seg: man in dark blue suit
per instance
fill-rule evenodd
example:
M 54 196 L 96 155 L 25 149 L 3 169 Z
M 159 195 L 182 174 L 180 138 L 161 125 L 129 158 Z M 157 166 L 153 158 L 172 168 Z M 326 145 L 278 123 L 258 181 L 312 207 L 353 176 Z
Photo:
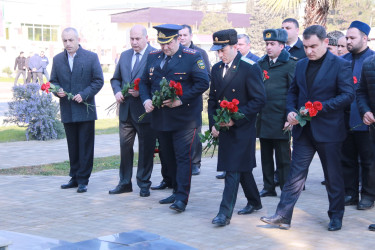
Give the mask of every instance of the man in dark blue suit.
M 53 63 L 50 82 L 60 88 L 57 95 L 60 99 L 61 120 L 64 125 L 68 146 L 70 165 L 70 173 L 71 179 L 67 184 L 61 185 L 62 189 L 72 188 L 78 186 L 77 193 L 87 192 L 87 187 L 93 166 L 95 127 L 95 121 L 97 117 L 95 105 L 95 96 L 100 90 L 104 83 L 103 74 L 97 54 L 83 49 L 79 44 L 79 39 L 78 32 L 73 28 L 66 28 L 62 33 L 62 38 L 65 50 L 53 58 Z M 65 91 L 74 95 L 73 100 L 68 100 Z M 92 106 L 86 107 L 82 102 L 87 103 Z
M 287 120 L 293 126 L 293 144 L 292 161 L 289 175 L 282 191 L 281 197 L 275 215 L 261 218 L 262 222 L 278 226 L 284 229 L 289 229 L 291 222 L 294 207 L 303 188 L 307 175 L 309 166 L 316 152 L 318 152 L 322 165 L 324 173 L 329 202 L 328 214 L 330 219 L 328 230 L 333 231 L 340 230 L 342 226 L 342 220 L 344 213 L 344 184 L 341 163 L 341 145 L 346 136 L 344 117 L 344 108 L 352 102 L 354 98 L 353 82 L 350 63 L 332 54 L 327 50 L 328 40 L 324 27 L 316 24 L 307 28 L 303 34 L 303 43 L 307 57 L 299 61 L 296 66 L 295 77 L 288 92 L 287 101 Z M 323 107 L 315 117 L 302 128 L 299 124 L 296 111 L 300 109 L 308 101 L 318 101 L 322 103 Z
M 250 52 L 251 45 L 249 36 L 245 34 L 238 34 L 237 37 L 238 41 L 237 46 L 238 51 L 243 55 L 241 56 L 245 56 L 249 59 L 255 62 L 257 62 L 260 58 L 254 54 Z
M 219 137 L 219 146 L 217 171 L 226 171 L 225 180 L 225 185 L 218 215 L 212 221 L 213 224 L 220 226 L 225 226 L 229 224 L 232 216 L 237 197 L 238 189 L 240 182 L 247 199 L 247 204 L 245 208 L 239 211 L 239 214 L 249 214 L 262 208 L 260 197 L 252 172 L 253 168 L 256 166 L 255 153 L 255 145 L 256 135 L 255 124 L 257 113 L 260 112 L 266 101 L 264 85 L 262 79 L 262 72 L 258 64 L 241 55 L 237 50 L 237 32 L 233 29 L 217 31 L 213 35 L 213 45 L 211 50 L 217 51 L 221 61 L 213 66 L 212 73 L 212 79 L 208 103 L 209 126 L 213 137 Z M 228 130 L 217 130 L 214 125 L 215 121 L 213 117 L 220 108 L 220 102 L 226 99 L 229 101 L 236 99 L 239 101 L 238 108 L 246 117 L 239 120 L 232 120 L 228 123 L 219 124 L 222 127 L 228 127 Z
M 369 127 L 362 123 L 362 119 L 360 115 L 356 101 L 353 101 L 348 110 L 347 116 L 348 128 L 348 135 L 343 144 L 342 153 L 342 161 L 345 189 L 345 205 L 357 205 L 357 209 L 362 210 L 370 209 L 374 206 L 375 192 L 375 179 L 369 178 L 375 170 L 374 160 L 374 151 L 370 145 L 372 145 L 369 133 Z M 354 89 L 357 90 L 361 79 L 361 73 L 362 65 L 365 59 L 375 54 L 375 52 L 369 48 L 367 44 L 368 38 L 371 28 L 365 23 L 358 21 L 353 21 L 346 33 L 347 45 L 349 52 L 342 57 L 351 62 L 353 73 L 354 85 Z M 361 199 L 359 202 L 359 178 L 362 177 Z
M 178 32 L 182 27 L 178 25 L 168 24 L 153 27 L 158 31 L 157 38 L 162 50 L 157 50 L 150 53 L 147 59 L 146 67 L 141 79 L 140 86 L 140 95 L 147 114 L 151 112 L 151 127 L 158 132 L 158 137 L 161 149 L 163 152 L 163 162 L 170 176 L 174 191 L 172 195 L 166 199 L 159 201 L 163 204 L 175 202 L 169 207 L 178 212 L 185 211 L 189 196 L 192 170 L 191 148 L 194 144 L 194 140 L 197 129 L 201 124 L 201 95 L 209 88 L 209 78 L 202 57 L 198 51 L 183 47 L 178 41 Z M 172 80 L 181 83 L 183 91 L 183 95 L 174 100 L 170 99 L 164 101 L 161 108 L 155 108 L 152 103 L 152 96 L 155 91 L 160 91 L 160 82 L 164 78 L 168 81 Z
M 128 83 L 133 83 L 135 79 L 140 78 L 145 67 L 148 54 L 155 49 L 147 44 L 147 30 L 142 25 L 135 25 L 130 31 L 130 41 L 132 48 L 122 53 L 111 81 L 112 88 L 117 102 L 120 104 L 119 117 L 120 147 L 121 162 L 119 172 L 120 180 L 115 189 L 109 191 L 109 194 L 118 194 L 126 192 L 132 192 L 132 184 L 131 180 L 132 176 L 134 152 L 133 147 L 136 134 L 138 135 L 138 141 L 139 151 L 137 174 L 137 183 L 140 189 L 140 197 L 146 197 L 150 195 L 151 175 L 153 167 L 153 159 L 156 137 L 154 130 L 150 126 L 150 116 L 145 117 L 141 122 L 138 117 L 145 112 L 145 110 L 140 99 L 138 90 L 132 89 L 128 91 L 129 96 L 124 97 L 121 91 L 124 85 Z

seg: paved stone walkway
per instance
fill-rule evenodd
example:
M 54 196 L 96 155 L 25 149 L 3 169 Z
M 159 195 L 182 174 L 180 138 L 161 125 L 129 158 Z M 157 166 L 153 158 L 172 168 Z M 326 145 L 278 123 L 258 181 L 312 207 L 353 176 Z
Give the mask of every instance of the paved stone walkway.
M 60 189 L 61 184 L 67 182 L 69 178 L 65 176 L 0 176 L 0 230 L 6 230 L 75 242 L 126 231 L 142 230 L 168 238 L 199 249 L 359 249 L 372 248 L 375 242 L 375 233 L 367 230 L 368 225 L 375 222 L 375 210 L 365 211 L 357 211 L 354 206 L 346 207 L 343 229 L 337 232 L 328 232 L 326 228 L 329 221 L 327 216 L 328 202 L 325 187 L 320 184 L 323 179 L 319 158 L 315 157 L 309 173 L 306 189 L 302 194 L 296 206 L 291 229 L 287 231 L 276 229 L 262 223 L 259 218 L 264 215 L 270 215 L 274 213 L 279 197 L 267 197 L 262 199 L 263 209 L 251 215 L 241 216 L 234 214 L 229 226 L 222 228 L 216 228 L 210 222 L 217 214 L 223 188 L 223 181 L 215 179 L 217 158 L 203 158 L 201 175 L 192 177 L 192 190 L 186 212 L 178 214 L 168 208 L 168 205 L 160 205 L 157 201 L 170 195 L 171 190 L 151 191 L 151 196 L 146 198 L 139 197 L 139 190 L 133 178 L 133 193 L 114 195 L 108 195 L 108 191 L 118 183 L 118 170 L 101 171 L 92 175 L 87 193 L 78 194 L 75 189 L 65 190 Z M 0 144 L 1 168 L 30 164 L 62 161 L 66 152 L 66 141 L 62 140 L 51 142 L 20 142 Z M 97 135 L 96 156 L 118 154 L 118 135 Z M 161 180 L 160 165 L 156 163 L 152 178 L 153 183 L 157 183 Z M 241 189 L 240 189 L 235 212 L 247 204 Z M 262 187 L 261 168 L 257 167 L 254 172 L 258 188 Z M 21 152 L 22 157 L 15 153 Z M 259 166 L 259 152 L 257 152 Z

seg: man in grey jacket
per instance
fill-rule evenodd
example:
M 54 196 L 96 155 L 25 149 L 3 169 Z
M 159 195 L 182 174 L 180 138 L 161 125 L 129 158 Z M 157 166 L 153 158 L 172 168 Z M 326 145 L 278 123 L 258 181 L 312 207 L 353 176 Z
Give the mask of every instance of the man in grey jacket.
M 103 74 L 97 54 L 83 49 L 79 44 L 79 37 L 76 29 L 69 27 L 62 32 L 62 38 L 65 50 L 53 58 L 53 63 L 50 82 L 60 88 L 56 95 L 60 98 L 61 120 L 64 125 L 67 139 L 70 163 L 70 172 L 71 180 L 66 184 L 60 186 L 64 189 L 78 187 L 77 193 L 87 192 L 87 187 L 93 166 L 94 151 L 95 121 L 97 117 L 95 105 L 95 96 L 100 90 L 104 83 Z M 65 93 L 72 93 L 74 96 L 70 101 Z M 85 105 L 84 102 L 90 106 Z

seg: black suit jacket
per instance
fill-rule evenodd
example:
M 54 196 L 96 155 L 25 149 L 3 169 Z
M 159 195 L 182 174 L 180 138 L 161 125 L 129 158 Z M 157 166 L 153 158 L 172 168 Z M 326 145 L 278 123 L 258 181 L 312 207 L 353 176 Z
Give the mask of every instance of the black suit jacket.
M 143 55 L 139 65 L 136 70 L 133 74 L 133 79 L 131 76 L 131 64 L 134 51 L 133 49 L 130 49 L 121 53 L 121 55 L 112 79 L 111 80 L 111 84 L 114 94 L 120 92 L 123 87 L 126 83 L 133 83 L 135 79 L 139 78 L 141 77 L 146 64 L 147 58 L 149 53 L 156 49 L 148 45 Z M 132 121 L 138 122 L 139 118 L 145 111 L 143 104 L 139 96 L 134 98 L 131 94 L 125 98 L 125 99 L 120 105 L 119 117 L 120 121 L 125 122 L 128 118 L 130 114 Z M 150 116 L 146 116 L 142 121 L 139 121 L 139 123 L 150 123 Z
M 262 108 L 266 101 L 264 85 L 262 79 L 262 72 L 259 65 L 238 53 L 224 78 L 222 76 L 224 67 L 224 63 L 220 62 L 214 65 L 211 72 L 212 74 L 211 85 L 208 102 L 209 125 L 211 129 L 215 122 L 212 115 L 216 115 L 216 109 L 220 109 L 220 103 L 225 97 L 229 102 L 235 97 L 239 102 L 239 111 L 245 114 L 246 118 L 234 121 L 234 125 L 227 131 L 220 131 L 219 140 L 218 171 L 230 171 L 249 172 L 256 166 L 255 153 L 255 143 L 256 137 L 255 122 L 257 114 Z
M 299 61 L 296 66 L 295 77 L 289 89 L 287 99 L 287 113 L 299 110 L 308 101 L 320 101 L 323 105 L 323 109 L 319 111 L 316 117 L 313 117 L 310 123 L 312 134 L 315 140 L 319 142 L 342 142 L 346 137 L 346 132 L 344 118 L 344 108 L 349 105 L 354 99 L 354 92 L 351 66 L 349 62 L 341 58 L 334 55 L 328 51 L 326 56 L 317 75 L 310 90 L 307 89 L 306 76 L 306 72 L 308 65 L 309 59 L 305 58 Z M 298 139 L 301 134 L 303 129 L 300 125 L 293 126 L 293 138 Z
M 306 56 L 303 45 L 303 42 L 302 42 L 299 37 L 298 40 L 296 44 L 287 52 L 289 52 L 291 56 L 296 57 L 298 61 L 299 60 L 305 58 Z

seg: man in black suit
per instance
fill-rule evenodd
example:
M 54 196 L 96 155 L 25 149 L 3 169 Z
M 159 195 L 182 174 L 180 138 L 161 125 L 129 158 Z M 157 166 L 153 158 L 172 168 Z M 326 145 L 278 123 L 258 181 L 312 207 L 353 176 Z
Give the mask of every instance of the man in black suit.
M 216 32 L 213 35 L 213 45 L 211 50 L 217 51 L 221 61 L 213 66 L 212 73 L 212 79 L 208 103 L 209 126 L 213 137 L 219 137 L 219 146 L 217 171 L 226 171 L 223 195 L 218 215 L 212 221 L 212 223 L 221 226 L 228 225 L 232 216 L 237 196 L 240 182 L 248 202 L 245 208 L 239 211 L 239 214 L 249 214 L 262 208 L 260 197 L 252 172 L 253 168 L 256 166 L 255 151 L 255 144 L 256 136 L 255 123 L 257 114 L 265 104 L 265 91 L 260 67 L 253 61 L 243 56 L 237 50 L 237 32 L 233 29 L 229 29 Z M 238 108 L 246 117 L 239 120 L 232 120 L 228 123 L 220 124 L 221 127 L 228 127 L 230 130 L 217 130 L 214 125 L 215 121 L 213 117 L 216 113 L 216 109 L 220 109 L 220 102 L 226 99 L 231 102 L 234 98 L 239 101 Z
M 333 231 L 340 230 L 342 226 L 342 220 L 344 213 L 344 183 L 341 162 L 341 145 L 346 136 L 346 131 L 344 117 L 344 108 L 352 102 L 354 98 L 353 80 L 351 70 L 350 63 L 334 55 L 327 50 L 328 40 L 324 27 L 316 24 L 307 28 L 303 34 L 303 44 L 308 57 L 299 61 L 296 66 L 295 77 L 289 89 L 287 99 L 287 120 L 293 126 L 293 144 L 292 161 L 289 175 L 283 188 L 280 200 L 275 215 L 261 218 L 263 222 L 289 230 L 294 207 L 303 188 L 307 175 L 309 166 L 316 152 L 318 152 L 324 172 L 329 202 L 328 214 L 330 219 L 328 230 Z M 308 101 L 314 102 L 318 101 L 322 103 L 322 110 L 303 127 L 299 125 L 296 112 Z
M 140 78 L 146 64 L 148 54 L 155 49 L 146 43 L 148 38 L 146 28 L 140 25 L 134 25 L 130 31 L 130 41 L 132 48 L 122 53 L 113 76 L 111 83 L 116 100 L 120 104 L 119 117 L 120 147 L 121 162 L 119 172 L 120 179 L 118 184 L 114 189 L 109 191 L 109 194 L 118 194 L 128 192 L 132 192 L 132 184 L 131 180 L 132 176 L 134 152 L 133 147 L 136 134 L 138 135 L 138 141 L 139 151 L 137 174 L 137 183 L 140 189 L 140 197 L 146 197 L 150 195 L 151 175 L 153 167 L 153 157 L 156 137 L 154 131 L 150 126 L 150 117 L 148 116 L 139 122 L 139 116 L 145 112 L 143 105 L 139 96 L 139 91 L 131 88 L 128 92 L 129 96 L 124 97 L 121 91 L 124 85 L 128 83 L 133 83 L 135 79 Z
M 288 37 L 285 48 L 290 54 L 291 56 L 296 57 L 298 61 L 299 60 L 306 57 L 306 54 L 301 39 L 298 37 L 299 33 L 299 24 L 297 20 L 292 18 L 286 18 L 282 23 L 282 29 L 286 30 L 288 34 Z
M 78 187 L 77 192 L 82 193 L 87 191 L 87 187 L 93 166 L 94 151 L 95 121 L 97 117 L 95 103 L 95 96 L 100 90 L 104 83 L 103 74 L 97 54 L 83 49 L 79 44 L 79 37 L 76 29 L 70 27 L 63 30 L 62 34 L 62 38 L 65 50 L 54 57 L 51 75 L 50 82 L 60 88 L 57 95 L 60 99 L 61 120 L 65 129 L 68 147 L 70 163 L 70 172 L 71 180 L 66 184 L 60 186 L 63 189 Z M 69 101 L 65 91 L 74 95 L 73 99 Z M 82 102 L 87 103 L 92 106 L 86 107 Z
M 170 174 L 174 191 L 171 196 L 159 202 L 163 204 L 175 202 L 169 207 L 178 212 L 184 212 L 187 205 L 190 191 L 191 175 L 191 167 L 192 163 L 191 152 L 197 130 L 201 125 L 201 117 L 202 105 L 201 95 L 209 88 L 209 78 L 202 58 L 199 52 L 183 46 L 178 42 L 178 32 L 182 27 L 178 25 L 168 24 L 153 27 L 158 31 L 157 40 L 161 46 L 161 50 L 157 50 L 150 53 L 147 59 L 147 64 L 141 79 L 140 86 L 140 95 L 147 114 L 152 112 L 151 119 L 151 127 L 158 132 L 158 137 L 161 149 L 163 152 L 163 163 Z M 162 107 L 158 108 L 154 107 L 151 99 L 155 91 L 160 91 L 160 81 L 165 78 L 168 82 L 172 80 L 181 84 L 183 94 L 174 100 L 170 99 L 164 101 Z

